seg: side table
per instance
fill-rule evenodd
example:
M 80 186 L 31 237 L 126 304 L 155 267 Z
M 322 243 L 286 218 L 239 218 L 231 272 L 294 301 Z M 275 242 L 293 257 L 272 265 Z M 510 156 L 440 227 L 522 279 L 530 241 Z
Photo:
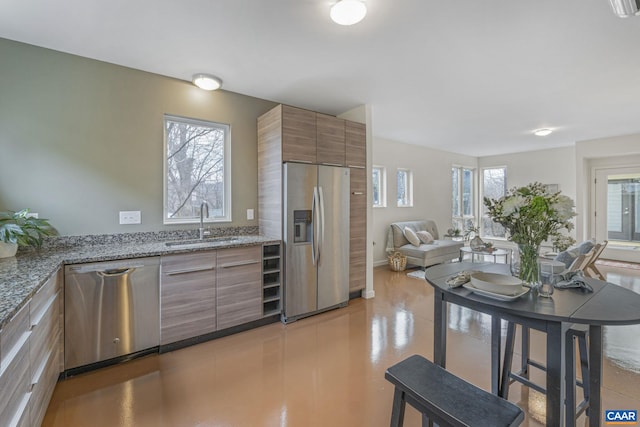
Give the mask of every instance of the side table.
M 491 252 L 484 250 L 474 250 L 469 247 L 462 247 L 460 250 L 459 261 L 462 262 L 466 254 L 471 254 L 471 262 L 475 262 L 476 257 L 479 257 L 480 262 L 484 261 L 486 256 L 493 257 L 493 263 L 498 263 L 498 257 L 502 257 L 505 265 L 510 263 L 511 249 L 500 249 L 496 248 Z

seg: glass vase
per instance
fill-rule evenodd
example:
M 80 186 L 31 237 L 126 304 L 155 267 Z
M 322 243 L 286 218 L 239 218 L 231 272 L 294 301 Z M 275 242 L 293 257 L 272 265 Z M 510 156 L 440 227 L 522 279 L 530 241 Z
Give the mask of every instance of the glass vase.
M 511 270 L 513 275 L 518 277 L 523 281 L 524 285 L 535 288 L 540 282 L 538 263 L 539 249 L 539 245 L 518 244 L 518 250 L 513 252 L 512 257 Z

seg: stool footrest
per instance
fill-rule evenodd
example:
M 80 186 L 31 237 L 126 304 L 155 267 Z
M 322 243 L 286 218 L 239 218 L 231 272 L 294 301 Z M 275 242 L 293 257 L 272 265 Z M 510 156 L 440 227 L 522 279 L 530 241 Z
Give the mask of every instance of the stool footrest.
M 510 372 L 508 377 L 512 380 L 508 383 L 511 384 L 515 381 L 517 381 L 523 384 L 528 387 L 533 389 L 545 395 L 547 392 L 545 388 L 520 375 L 519 373 Z

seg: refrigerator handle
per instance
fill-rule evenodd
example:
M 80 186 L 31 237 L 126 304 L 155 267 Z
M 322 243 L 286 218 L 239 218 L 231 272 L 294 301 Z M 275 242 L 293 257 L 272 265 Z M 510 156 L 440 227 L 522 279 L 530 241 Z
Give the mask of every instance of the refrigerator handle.
M 322 187 L 319 187 L 319 197 L 320 219 L 320 233 L 318 245 L 318 264 L 320 264 L 322 255 L 324 242 L 325 232 L 325 223 L 324 206 L 324 202 L 323 191 Z
M 314 186 L 312 201 L 312 208 L 311 212 L 312 216 L 311 221 L 312 226 L 311 235 L 312 265 L 316 265 L 317 259 L 317 254 L 316 243 L 317 239 L 316 232 L 317 216 L 316 209 L 317 211 L 318 196 L 317 187 Z

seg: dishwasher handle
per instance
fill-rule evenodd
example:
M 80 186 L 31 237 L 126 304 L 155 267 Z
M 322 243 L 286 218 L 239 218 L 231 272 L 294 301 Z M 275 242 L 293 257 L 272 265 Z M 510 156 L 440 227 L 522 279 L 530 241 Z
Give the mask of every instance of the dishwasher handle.
M 129 267 L 127 268 L 119 268 L 100 270 L 96 271 L 97 274 L 102 277 L 112 277 L 121 276 L 132 272 L 135 271 L 136 267 Z
M 116 274 L 123 274 L 127 270 L 133 270 L 145 267 L 149 265 L 141 264 L 121 263 L 119 264 L 104 265 L 94 264 L 82 265 L 82 264 L 71 266 L 66 267 L 70 273 L 75 274 L 97 273 Z

